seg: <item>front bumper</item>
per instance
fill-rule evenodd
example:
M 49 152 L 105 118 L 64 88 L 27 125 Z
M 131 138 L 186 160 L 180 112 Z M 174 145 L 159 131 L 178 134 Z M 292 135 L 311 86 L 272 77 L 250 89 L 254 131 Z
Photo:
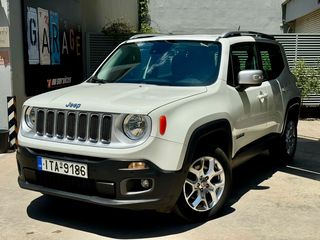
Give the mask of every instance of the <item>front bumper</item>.
M 37 191 L 46 194 L 58 196 L 92 203 L 112 207 L 132 209 L 140 210 L 145 209 L 151 209 L 163 212 L 167 212 L 171 210 L 175 204 L 180 194 L 185 177 L 185 173 L 181 171 L 163 171 L 151 162 L 147 160 L 140 160 L 145 162 L 149 168 L 142 170 L 127 170 L 128 164 L 134 160 L 119 160 L 104 158 L 89 157 L 37 150 L 19 146 L 17 153 L 17 160 L 19 172 L 18 182 L 21 188 Z M 82 163 L 88 164 L 88 179 L 86 179 L 41 171 L 37 170 L 37 156 L 60 160 Z M 148 190 L 128 192 L 125 184 L 132 179 L 136 182 L 142 179 L 147 179 L 151 180 L 152 185 Z

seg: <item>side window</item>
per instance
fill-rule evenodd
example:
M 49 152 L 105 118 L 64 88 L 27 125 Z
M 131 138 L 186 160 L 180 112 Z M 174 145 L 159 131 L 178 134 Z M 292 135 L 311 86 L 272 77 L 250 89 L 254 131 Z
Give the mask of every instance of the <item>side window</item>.
M 280 75 L 284 68 L 284 65 L 282 56 L 280 48 L 278 45 L 267 43 L 257 43 L 257 48 L 259 57 L 261 62 L 262 68 L 263 73 L 266 80 L 270 80 L 275 79 Z
M 231 58 L 233 69 L 233 76 L 235 83 L 235 85 L 237 85 L 238 77 L 238 73 L 243 70 L 252 70 L 259 69 L 258 64 L 258 62 L 254 45 L 254 43 L 242 43 L 240 44 L 236 44 L 232 46 L 231 47 Z

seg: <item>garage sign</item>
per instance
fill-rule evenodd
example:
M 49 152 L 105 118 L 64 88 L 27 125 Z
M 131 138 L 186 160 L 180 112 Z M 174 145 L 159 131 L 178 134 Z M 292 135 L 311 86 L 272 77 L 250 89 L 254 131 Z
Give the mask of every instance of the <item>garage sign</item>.
M 80 83 L 83 79 L 82 40 L 81 24 L 80 26 L 81 19 L 73 16 L 67 11 L 66 4 L 71 4 L 74 11 L 80 10 L 80 4 L 76 1 L 70 1 L 58 0 L 54 1 L 46 0 L 22 0 L 24 8 L 23 14 L 24 28 L 25 90 L 28 97 L 55 89 Z

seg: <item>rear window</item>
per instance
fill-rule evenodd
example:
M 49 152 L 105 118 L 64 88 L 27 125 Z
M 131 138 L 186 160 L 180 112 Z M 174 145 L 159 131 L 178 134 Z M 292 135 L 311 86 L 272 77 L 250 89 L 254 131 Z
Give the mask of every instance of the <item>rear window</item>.
M 88 82 L 111 83 L 130 83 L 149 84 L 173 86 L 204 86 L 209 85 L 215 82 L 219 72 L 221 53 L 221 44 L 216 42 L 180 41 L 150 41 L 146 42 L 132 43 L 123 45 L 112 55 L 98 71 L 97 74 Z
M 264 75 L 264 78 L 268 80 L 276 79 L 280 75 L 284 68 L 284 64 L 282 54 L 279 46 L 274 44 L 262 43 L 257 43 L 257 47 L 258 53 L 260 56 L 262 66 L 262 70 Z

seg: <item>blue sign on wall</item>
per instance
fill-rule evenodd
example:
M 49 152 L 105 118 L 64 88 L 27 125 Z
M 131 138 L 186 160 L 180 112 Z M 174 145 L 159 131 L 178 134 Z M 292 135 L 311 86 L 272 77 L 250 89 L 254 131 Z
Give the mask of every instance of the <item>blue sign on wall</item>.
M 58 13 L 51 11 L 50 12 L 50 34 L 51 52 L 51 65 L 60 64 L 60 49 L 59 30 L 59 18 Z

